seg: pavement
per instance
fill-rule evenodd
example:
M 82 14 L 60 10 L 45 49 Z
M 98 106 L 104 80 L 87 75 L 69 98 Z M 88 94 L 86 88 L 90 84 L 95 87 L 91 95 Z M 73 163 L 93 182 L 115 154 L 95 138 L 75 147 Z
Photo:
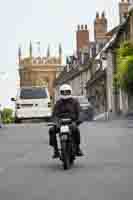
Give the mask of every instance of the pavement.
M 125 120 L 123 119 L 127 120 L 131 120 L 129 119 L 133 120 L 133 112 L 129 112 L 126 114 L 118 114 L 112 113 L 104 112 L 102 113 L 96 114 L 94 117 L 94 121 L 106 121 L 110 120 L 108 121 L 113 120 L 123 120 L 121 119 Z
M 86 122 L 80 126 L 82 139 L 82 148 L 84 152 L 84 157 L 77 159 L 73 167 L 69 171 L 64 171 L 59 160 L 54 160 L 51 158 L 52 150 L 48 143 L 48 129 L 47 124 L 40 123 L 33 124 L 29 123 L 23 124 L 2 126 L 4 127 L 0 131 L 0 200 L 77 200 L 132 200 L 133 196 L 133 127 L 133 120 L 122 120 L 115 120 L 104 122 L 100 121 Z

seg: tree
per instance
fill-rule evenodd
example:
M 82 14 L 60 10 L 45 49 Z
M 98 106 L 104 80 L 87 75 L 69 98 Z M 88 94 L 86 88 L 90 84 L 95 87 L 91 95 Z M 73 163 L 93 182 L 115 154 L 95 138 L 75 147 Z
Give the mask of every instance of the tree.
M 7 123 L 13 123 L 14 122 L 13 111 L 12 109 L 8 108 L 4 108 L 1 112 L 2 122 L 6 124 Z
M 128 93 L 132 93 L 133 95 L 133 42 L 129 41 L 125 41 L 127 42 L 122 43 L 122 45 L 118 48 L 116 52 L 117 58 L 117 71 L 114 77 L 114 84 L 117 89 L 119 87 Z

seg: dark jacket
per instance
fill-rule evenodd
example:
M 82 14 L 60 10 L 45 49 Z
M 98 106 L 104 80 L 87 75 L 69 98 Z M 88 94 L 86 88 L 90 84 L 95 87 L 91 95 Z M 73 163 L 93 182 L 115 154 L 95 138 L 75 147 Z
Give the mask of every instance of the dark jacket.
M 68 113 L 70 118 L 75 121 L 79 120 L 80 108 L 79 102 L 75 99 L 73 98 L 71 98 L 66 100 L 62 99 L 59 99 L 56 103 L 53 109 L 53 119 L 57 118 L 61 118 L 59 117 L 62 116 L 63 113 Z

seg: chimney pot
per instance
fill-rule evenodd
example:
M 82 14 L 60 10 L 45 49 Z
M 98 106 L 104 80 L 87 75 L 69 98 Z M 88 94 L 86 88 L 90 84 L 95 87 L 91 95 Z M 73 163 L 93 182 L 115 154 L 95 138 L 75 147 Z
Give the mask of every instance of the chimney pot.
M 85 30 L 87 30 L 87 25 L 85 25 Z

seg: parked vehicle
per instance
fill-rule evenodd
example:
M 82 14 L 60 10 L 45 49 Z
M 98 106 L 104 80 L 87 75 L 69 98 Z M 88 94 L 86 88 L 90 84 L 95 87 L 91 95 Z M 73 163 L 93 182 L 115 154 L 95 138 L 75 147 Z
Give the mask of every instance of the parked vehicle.
M 76 160 L 76 147 L 73 136 L 72 137 L 72 132 L 70 127 L 72 123 L 72 119 L 67 118 L 63 118 L 59 120 L 59 134 L 57 136 L 59 139 L 58 145 L 59 157 L 62 162 L 64 170 L 70 169 L 70 168 L 74 163 L 75 158 Z M 47 125 L 51 126 L 50 125 L 52 126 L 55 125 L 54 123 L 50 123 Z
M 23 87 L 19 89 L 17 93 L 16 100 L 15 98 L 11 98 L 12 101 L 15 101 L 15 122 L 21 122 L 21 120 L 26 119 L 37 119 L 41 118 L 46 119 L 50 119 L 52 115 L 52 108 L 50 96 L 47 88 L 45 87 Z
M 79 101 L 80 107 L 80 120 L 83 121 L 92 121 L 93 119 L 93 114 L 94 110 L 93 112 L 93 107 L 90 101 L 88 101 L 87 97 L 83 96 L 74 96 L 74 98 L 75 98 Z

